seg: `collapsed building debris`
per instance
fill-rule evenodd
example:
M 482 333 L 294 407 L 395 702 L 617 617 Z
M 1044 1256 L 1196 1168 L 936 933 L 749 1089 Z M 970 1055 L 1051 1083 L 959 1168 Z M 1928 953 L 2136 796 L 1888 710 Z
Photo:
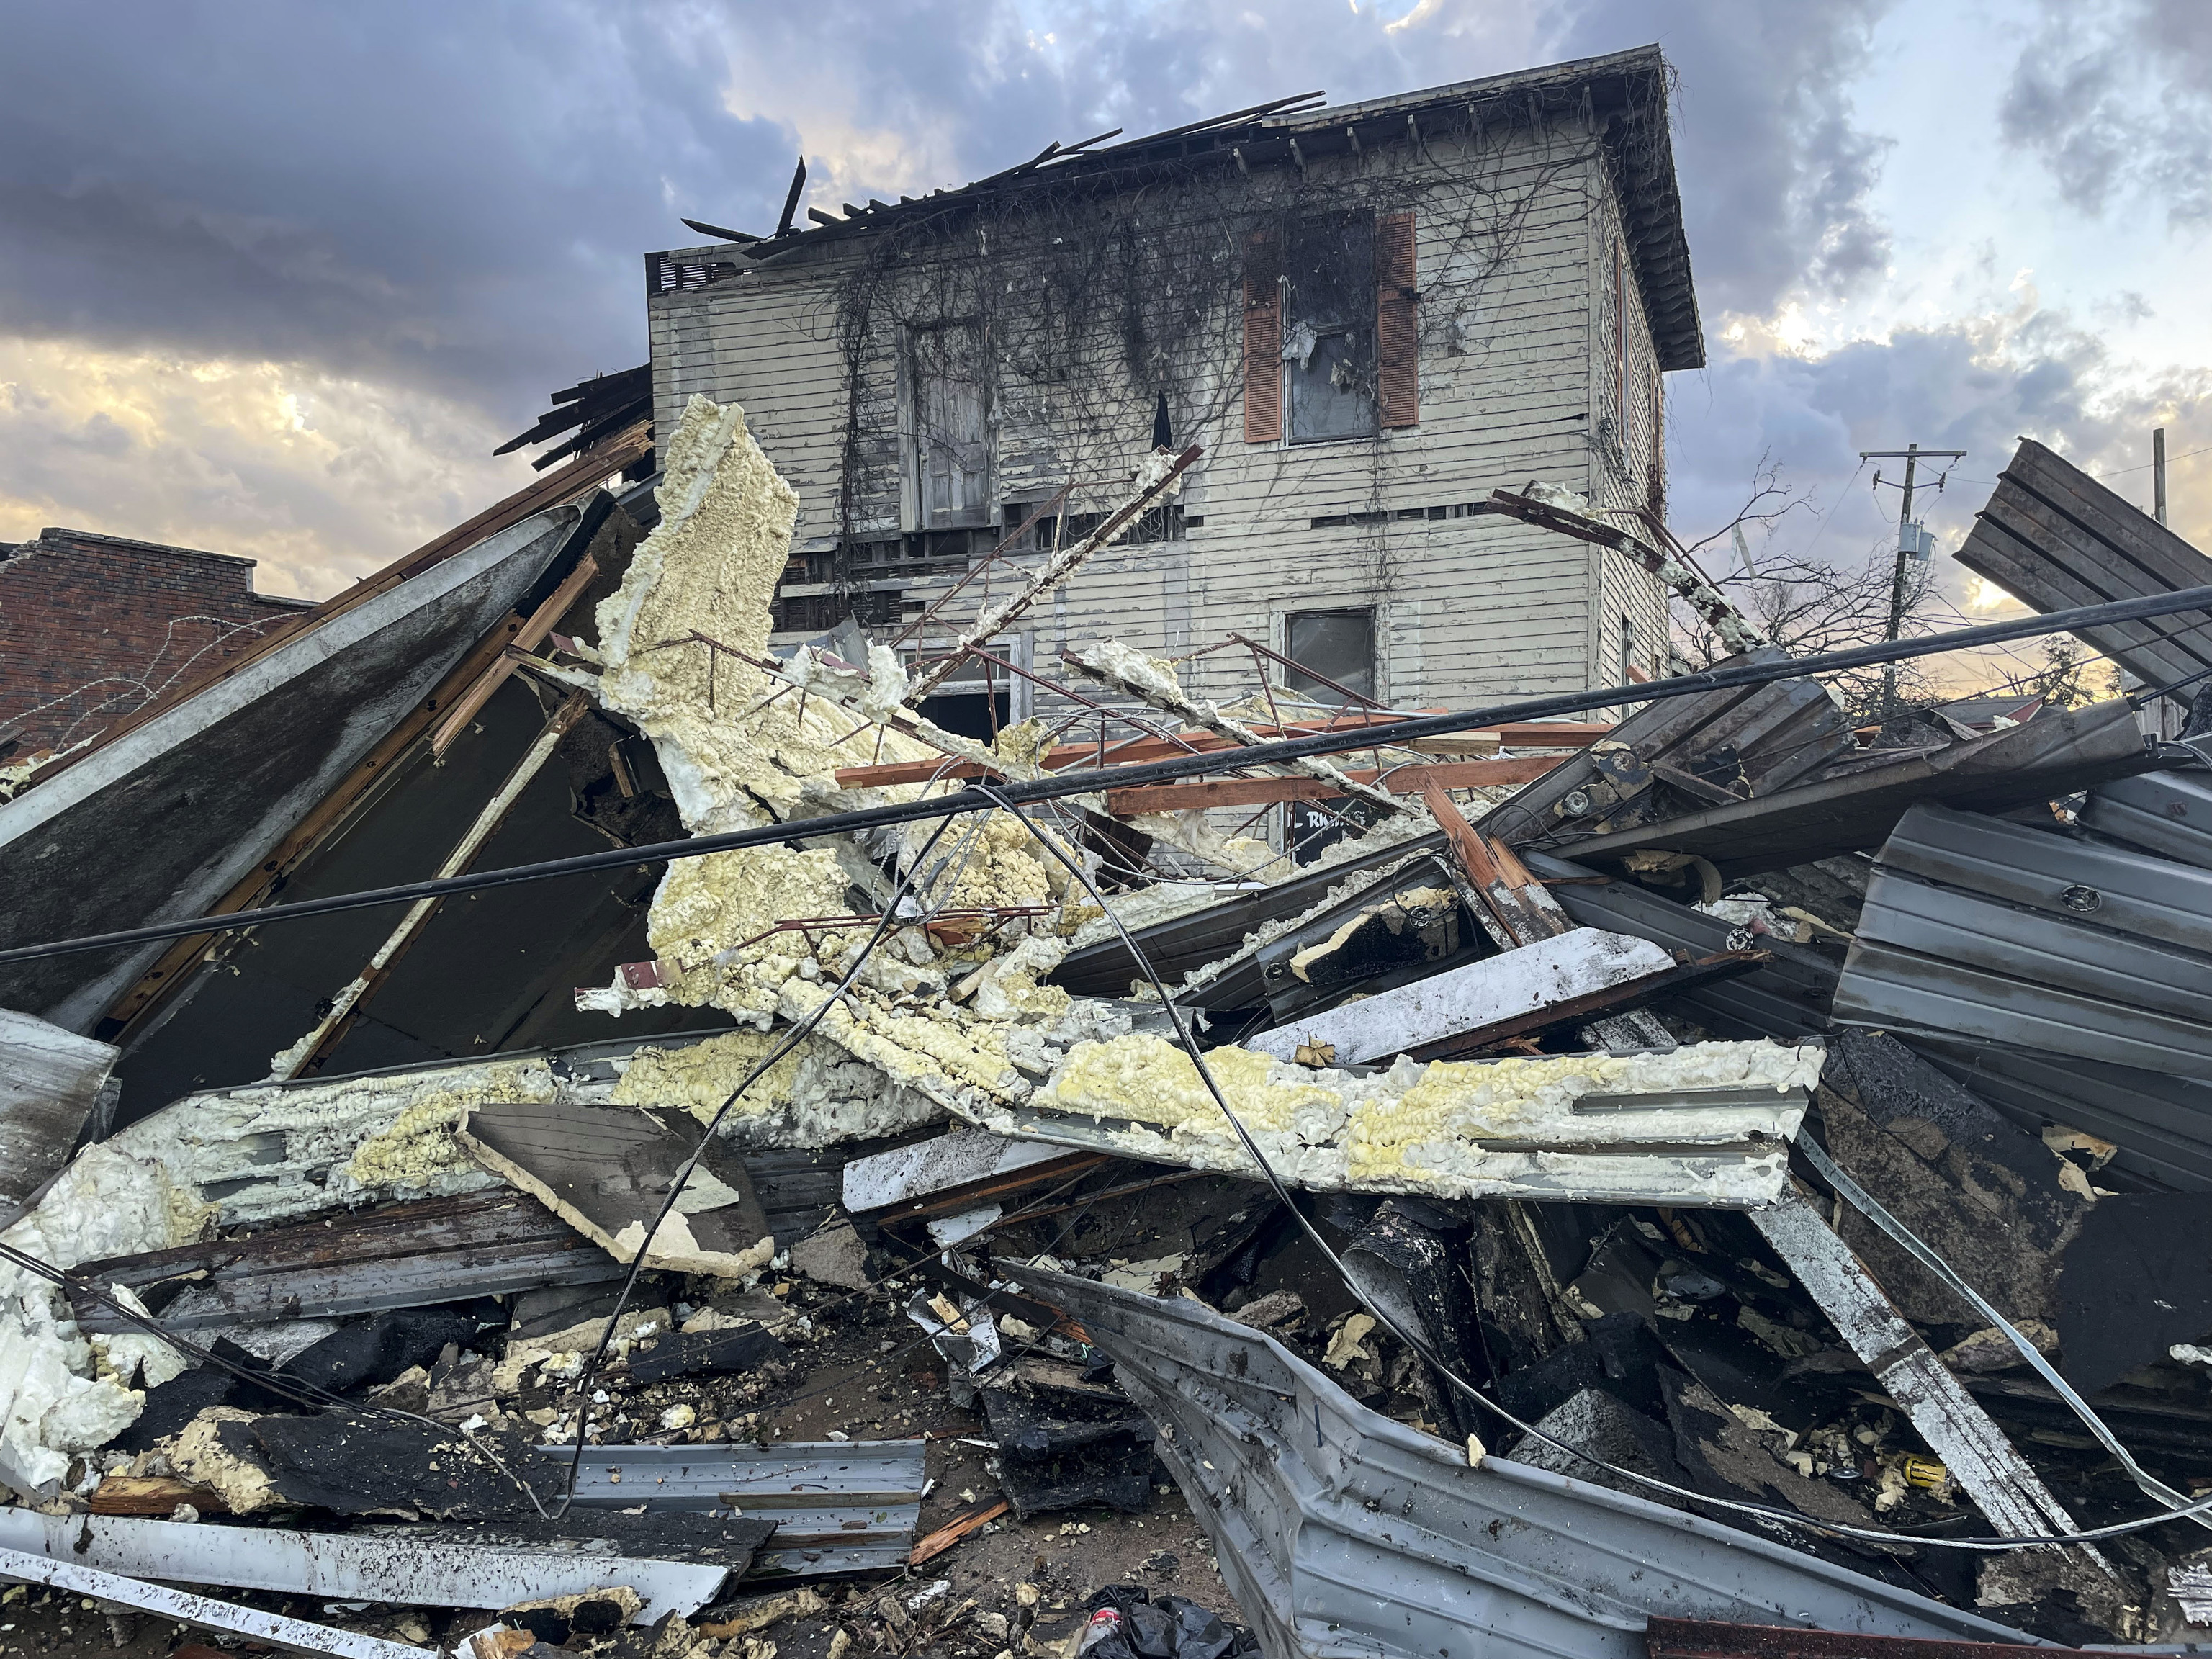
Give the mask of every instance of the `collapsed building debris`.
M 1654 624 L 1672 591 L 1734 657 L 1680 675 L 1624 616 L 1618 677 L 1547 661 L 1547 694 L 1461 710 L 1392 707 L 1370 611 L 1319 610 L 1189 650 L 1190 623 L 1083 633 L 1190 530 L 1233 521 L 1249 458 L 1216 431 L 1176 447 L 1161 392 L 1150 451 L 997 480 L 975 434 L 901 428 L 900 542 L 859 543 L 862 479 L 829 540 L 778 390 L 708 395 L 661 365 L 562 393 L 568 466 L 68 755 L 41 762 L 0 807 L 0 864 L 27 891 L 1 951 L 0 1107 L 0 1570 L 274 1644 L 383 1659 L 390 1644 L 138 1581 L 447 1609 L 477 1659 L 628 1642 L 660 1659 L 811 1620 L 833 1659 L 952 1639 L 1015 1659 L 1061 1639 L 1154 1659 L 1441 1653 L 1742 1652 L 1760 1625 L 1807 1643 L 2152 1643 L 2183 1633 L 2212 1468 L 2212 1285 L 2193 1239 L 2212 1180 L 2205 745 L 2142 737 L 2143 696 L 2062 709 L 2030 696 L 1854 725 L 1823 675 L 2036 632 L 2033 619 L 1794 659 L 1724 602 L 1649 501 L 1543 483 L 1311 526 L 1479 521 L 1636 586 Z M 2209 564 L 2027 446 L 1977 532 L 2039 605 L 2148 678 L 2195 673 Z M 1415 431 L 1416 213 L 1352 235 L 1351 304 L 1395 343 L 1310 380 L 1364 338 L 1310 316 L 1284 260 L 1344 261 L 1271 219 L 1237 276 L 1255 446 L 1354 418 Z M 656 301 L 779 304 L 854 240 L 921 222 L 902 202 L 655 270 Z M 1253 171 L 1422 137 L 1436 100 L 1333 121 L 1275 106 L 1141 142 Z M 1115 1570 L 1038 1589 L 1046 1549 L 1151 1528 Z M 863 1584 L 945 1559 L 1012 1586 L 1006 1612 L 929 1583 Z M 953 385 L 905 319 L 899 397 Z M 1575 85 L 1656 71 L 1636 53 Z M 1663 289 L 1665 226 L 1637 254 Z
M 1066 1275 L 1034 1273 L 1026 1282 L 1085 1323 L 1161 1432 L 1161 1455 L 1206 1515 L 1233 1589 L 1272 1653 L 1319 1653 L 1349 1637 L 1384 1654 L 1424 1654 L 1475 1643 L 1503 1651 L 1632 1654 L 1641 1620 L 1655 1613 L 1894 1636 L 2018 1642 L 2016 1631 L 1778 1544 L 1523 1464 L 1454 1447 L 1363 1408 L 1324 1374 L 1268 1337 L 1185 1302 L 1152 1299 Z

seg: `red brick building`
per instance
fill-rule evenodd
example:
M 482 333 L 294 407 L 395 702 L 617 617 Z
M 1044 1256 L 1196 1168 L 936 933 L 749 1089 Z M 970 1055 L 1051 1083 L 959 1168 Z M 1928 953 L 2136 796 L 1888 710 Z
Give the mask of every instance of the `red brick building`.
M 251 585 L 254 560 L 62 528 L 47 528 L 34 540 L 0 548 L 0 760 L 15 759 L 79 741 L 149 701 L 179 675 L 195 675 L 250 644 L 266 626 L 307 607 L 305 602 L 257 594 Z

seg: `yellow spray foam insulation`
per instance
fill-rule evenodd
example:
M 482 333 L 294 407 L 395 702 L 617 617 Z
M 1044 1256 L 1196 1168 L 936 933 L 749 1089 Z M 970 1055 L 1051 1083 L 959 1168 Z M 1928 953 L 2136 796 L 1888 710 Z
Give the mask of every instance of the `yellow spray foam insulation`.
M 1026 1091 L 1009 1058 L 1003 1031 L 985 1022 L 968 1019 L 958 1009 L 940 1001 L 921 1004 L 910 1012 L 890 1007 L 878 996 L 856 988 L 828 1008 L 816 1030 L 852 1055 L 878 1068 L 890 1079 L 950 1109 L 972 1109 L 981 1094 L 1013 1098 Z M 787 1020 L 802 1019 L 828 1000 L 829 987 L 795 981 L 786 988 L 778 1010 Z
M 738 1030 L 682 1047 L 644 1047 L 633 1054 L 608 1096 L 612 1103 L 650 1108 L 672 1106 L 691 1112 L 703 1122 L 711 1119 L 734 1090 L 787 1034 L 779 1031 Z M 760 1078 L 732 1109 L 732 1115 L 766 1114 L 788 1106 L 803 1060 L 820 1057 L 821 1045 L 810 1036 L 781 1058 Z
M 934 750 L 837 709 L 826 697 L 789 689 L 769 701 L 783 683 L 730 653 L 765 658 L 771 624 L 769 604 L 787 559 L 798 498 L 746 429 L 742 409 L 694 397 L 665 451 L 659 523 L 635 551 L 620 588 L 599 605 L 596 616 L 604 672 L 598 684 L 601 705 L 630 717 L 653 738 L 688 829 L 709 833 L 788 816 L 799 804 L 803 783 L 845 766 L 929 757 Z M 694 636 L 702 635 L 730 649 L 718 652 Z
M 1231 1046 L 1209 1051 L 1206 1062 L 1231 1105 L 1270 1163 L 1288 1180 L 1311 1186 L 1474 1196 L 1540 1163 L 1545 1154 L 1485 1146 L 1484 1141 L 1540 1141 L 1560 1149 L 1601 1152 L 1608 1140 L 1681 1137 L 1680 1113 L 1613 1111 L 1596 1116 L 1575 1114 L 1573 1103 L 1585 1094 L 1656 1094 L 1713 1087 L 1773 1089 L 1778 1103 L 1699 1110 L 1694 1132 L 1717 1141 L 1737 1140 L 1752 1129 L 1782 1137 L 1795 1133 L 1801 1108 L 1783 1103 L 1784 1091 L 1816 1083 L 1823 1055 L 1819 1047 L 1794 1048 L 1764 1041 L 1690 1044 L 1666 1054 L 1537 1056 L 1493 1062 L 1399 1062 L 1388 1072 L 1366 1076 L 1296 1065 Z M 1036 1109 L 1103 1120 L 1133 1155 L 1167 1156 L 1199 1168 L 1249 1170 L 1250 1160 L 1181 1045 L 1170 1038 L 1135 1034 L 1074 1046 L 1031 1103 Z M 1724 1170 L 1715 1177 L 1715 1196 L 1745 1197 L 1729 1182 L 1769 1182 L 1779 1163 L 1747 1177 Z M 988 1109 L 975 1115 L 988 1128 L 1012 1133 L 1012 1113 Z
M 1629 1111 L 1607 1112 L 1601 1122 L 1573 1113 L 1574 1102 L 1585 1094 L 1655 1095 L 1705 1088 L 1810 1088 L 1818 1081 L 1824 1052 L 1817 1048 L 1793 1048 L 1763 1039 L 1752 1042 L 1686 1044 L 1670 1052 L 1618 1056 L 1600 1054 L 1518 1057 L 1486 1062 L 1431 1061 L 1395 1100 L 1353 1113 L 1347 1149 L 1352 1175 L 1375 1176 L 1451 1160 L 1453 1150 L 1479 1139 L 1543 1139 L 1567 1142 L 1603 1133 L 1630 1135 L 1643 1121 Z M 1700 1110 L 1696 1128 L 1703 1133 L 1724 1129 L 1723 1111 Z M 1651 1114 L 1662 1135 L 1669 1113 Z
M 347 1182 L 363 1194 L 383 1195 L 428 1190 L 441 1184 L 441 1178 L 467 1176 L 476 1166 L 455 1136 L 466 1111 L 476 1106 L 500 1103 L 550 1103 L 556 1097 L 556 1085 L 549 1069 L 540 1061 L 512 1061 L 424 1074 L 409 1081 L 412 1099 L 386 1127 L 361 1142 L 343 1169 Z

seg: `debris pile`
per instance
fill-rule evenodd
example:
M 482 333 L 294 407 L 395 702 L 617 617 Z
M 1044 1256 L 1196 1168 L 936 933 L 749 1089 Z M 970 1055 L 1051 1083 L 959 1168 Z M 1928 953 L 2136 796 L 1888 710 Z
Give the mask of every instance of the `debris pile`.
M 927 694 L 1176 483 L 1198 454 L 1160 453 L 1119 511 L 921 660 L 851 629 L 779 652 L 769 623 L 797 505 L 734 408 L 693 400 L 651 485 L 503 525 L 472 566 L 502 609 L 428 625 L 401 580 L 351 642 L 360 700 L 402 713 L 345 765 L 270 779 L 263 842 L 222 816 L 172 855 L 297 871 L 291 890 L 99 915 L 127 931 L 88 943 L 40 919 L 1 956 L 0 1202 L 0 1577 L 259 1643 L 376 1659 L 427 1645 L 491 1659 L 541 1650 L 773 1659 L 781 1638 L 819 1653 L 1183 1658 L 1472 1650 L 1741 1652 L 1742 1626 L 2011 1644 L 2180 1642 L 2204 1613 L 2212 1481 L 2212 809 L 2204 740 L 2146 740 L 2125 702 L 1977 729 L 1926 709 L 1855 730 L 1811 670 L 1753 636 L 1721 672 L 1647 686 L 1617 723 L 1573 722 L 1626 688 L 1483 717 L 1312 700 L 1255 647 L 1260 690 L 1225 708 L 1120 641 L 1070 649 L 1061 717 L 963 736 L 926 717 Z M 182 775 L 223 754 L 189 690 L 103 785 L 80 758 L 0 805 L 0 847 L 52 840 L 65 871 L 105 867 L 140 773 Z M 1282 845 L 1212 815 L 1297 800 L 1337 814 L 1319 845 Z M 327 997 L 240 999 L 264 941 Z M 1501 496 L 1498 510 L 1596 536 L 1559 490 Z M 450 948 L 459 969 L 398 1017 L 408 968 Z M 542 880 L 535 911 L 454 913 Z M 459 720 L 403 715 L 426 683 Z

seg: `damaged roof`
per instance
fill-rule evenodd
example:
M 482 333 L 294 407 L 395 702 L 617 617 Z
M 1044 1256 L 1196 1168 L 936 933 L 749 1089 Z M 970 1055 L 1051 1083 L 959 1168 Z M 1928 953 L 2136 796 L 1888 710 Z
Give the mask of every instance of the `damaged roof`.
M 1668 125 L 1671 70 L 1655 45 L 1340 106 L 1315 105 L 1323 94 L 1299 94 L 1110 145 L 1094 138 L 1064 146 L 1056 142 L 1029 161 L 969 184 L 891 203 L 846 204 L 842 218 L 812 209 L 813 228 L 791 225 L 774 235 L 740 239 L 736 251 L 746 261 L 782 260 L 860 236 L 989 210 L 1034 191 L 1057 187 L 1103 194 L 1139 187 L 1169 167 L 1209 164 L 1250 168 L 1299 166 L 1316 158 L 1419 138 L 1425 118 L 1474 132 L 1549 119 L 1589 120 L 1595 128 L 1618 193 L 1632 264 L 1661 369 L 1703 368 L 1705 357 Z M 724 263 L 729 243 L 647 255 L 647 295 L 674 286 L 677 266 Z

